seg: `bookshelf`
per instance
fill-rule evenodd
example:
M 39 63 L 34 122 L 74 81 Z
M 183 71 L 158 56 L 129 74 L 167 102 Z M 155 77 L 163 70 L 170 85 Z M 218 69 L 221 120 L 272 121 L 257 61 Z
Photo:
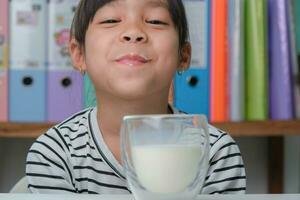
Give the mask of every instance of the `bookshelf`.
M 265 120 L 267 121 L 253 121 L 231 122 L 211 123 L 215 126 L 225 131 L 229 132 L 231 136 L 236 137 L 249 137 L 253 136 L 268 137 L 268 164 L 269 168 L 268 173 L 268 187 L 269 193 L 283 193 L 283 180 L 284 158 L 283 147 L 284 143 L 283 136 L 294 135 L 300 135 L 300 119 L 295 120 L 279 121 Z M 0 122 L 0 138 L 36 138 L 43 133 L 49 129 L 49 128 L 55 124 L 49 123 L 22 123 Z
M 211 124 L 225 131 L 229 132 L 231 136 L 237 137 L 254 136 L 271 136 L 269 137 L 292 135 L 300 135 L 300 119 L 295 120 L 281 121 L 273 121 L 269 120 L 265 121 L 254 121 L 232 122 L 228 122 L 213 123 Z M 0 122 L 0 137 L 21 138 L 36 138 L 55 124 L 47 123 L 20 123 Z

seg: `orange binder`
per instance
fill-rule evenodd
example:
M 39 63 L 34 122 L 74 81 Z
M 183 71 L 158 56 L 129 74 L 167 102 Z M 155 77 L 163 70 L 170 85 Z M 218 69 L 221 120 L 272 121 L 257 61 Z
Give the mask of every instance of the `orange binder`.
M 211 28 L 211 61 L 210 84 L 210 121 L 217 122 L 221 121 L 225 121 L 228 119 L 227 88 L 228 83 L 227 78 L 227 16 L 227 0 L 211 0 L 211 21 L 212 19 Z

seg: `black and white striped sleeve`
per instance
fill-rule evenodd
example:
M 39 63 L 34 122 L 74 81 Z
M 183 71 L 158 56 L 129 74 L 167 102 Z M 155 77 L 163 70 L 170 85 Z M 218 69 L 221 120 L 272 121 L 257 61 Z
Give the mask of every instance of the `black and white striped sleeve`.
M 210 128 L 210 156 L 208 172 L 202 189 L 202 193 L 209 194 L 241 194 L 245 193 L 246 189 L 246 177 L 245 170 L 243 162 L 240 151 L 237 145 L 231 136 L 228 134 L 215 128 Z
M 75 193 L 76 191 L 75 187 L 74 180 L 67 157 L 68 151 L 68 147 L 60 133 L 56 128 L 49 129 L 49 131 L 38 138 L 31 147 L 28 153 L 26 163 L 26 175 L 28 183 L 28 187 L 31 192 L 36 193 L 64 193 L 68 192 Z

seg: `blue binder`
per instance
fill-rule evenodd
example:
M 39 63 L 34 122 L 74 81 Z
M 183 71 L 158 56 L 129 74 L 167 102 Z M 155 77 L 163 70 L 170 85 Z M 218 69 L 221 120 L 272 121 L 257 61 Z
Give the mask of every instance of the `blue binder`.
M 46 96 L 46 72 L 45 74 L 47 41 L 46 32 L 47 20 L 47 0 L 11 0 L 10 5 L 10 55 L 9 90 L 9 121 L 26 122 L 41 122 L 45 120 Z
M 181 75 L 175 75 L 174 96 L 174 104 L 178 109 L 187 113 L 196 114 L 205 114 L 209 119 L 209 74 L 210 32 L 210 27 L 209 23 L 210 19 L 210 4 L 209 0 L 185 0 L 184 3 L 188 20 L 189 29 L 190 35 L 190 40 L 192 47 L 192 57 L 190 69 L 185 72 Z

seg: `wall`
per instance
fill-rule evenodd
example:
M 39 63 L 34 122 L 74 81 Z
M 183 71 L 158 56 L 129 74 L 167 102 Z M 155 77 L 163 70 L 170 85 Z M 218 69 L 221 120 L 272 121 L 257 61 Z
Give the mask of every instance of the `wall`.
M 289 137 L 285 137 L 285 142 L 284 140 L 285 148 L 285 154 L 284 152 L 285 159 L 284 164 L 285 162 L 284 177 L 284 192 L 287 193 L 299 193 L 300 191 L 300 136 L 287 136 Z
M 33 139 L 22 139 L 0 138 L 0 155 L 1 159 L 0 170 L 0 193 L 6 192 L 10 191 L 9 190 L 17 181 L 19 179 L 25 175 L 25 163 L 27 151 L 28 151 L 33 141 Z
M 240 137 L 235 139 L 240 148 L 241 153 L 243 157 L 246 170 L 247 182 L 247 193 L 268 193 L 268 182 L 267 155 L 267 145 L 268 139 L 265 137 Z

